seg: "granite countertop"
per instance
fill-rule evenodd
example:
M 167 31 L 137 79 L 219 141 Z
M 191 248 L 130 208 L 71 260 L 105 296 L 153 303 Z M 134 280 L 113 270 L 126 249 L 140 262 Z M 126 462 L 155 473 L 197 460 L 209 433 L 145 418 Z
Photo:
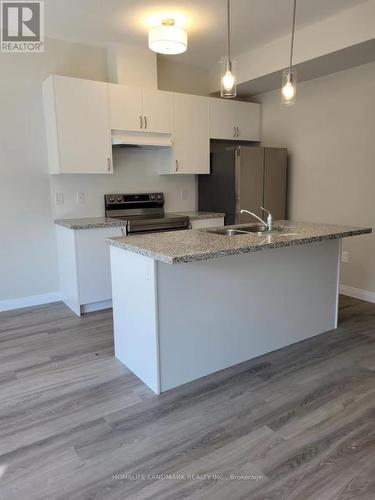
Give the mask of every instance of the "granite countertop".
M 117 219 L 102 217 L 97 217 L 93 218 L 82 218 L 64 219 L 56 220 L 55 224 L 74 230 L 92 229 L 96 228 L 115 227 L 120 227 L 125 225 L 125 222 Z M 175 212 L 167 213 L 164 215 L 182 216 L 186 216 L 190 218 L 190 220 L 201 220 L 205 219 L 225 217 L 224 213 L 196 211 L 186 211 L 184 212 Z
M 267 235 L 249 234 L 234 236 L 228 236 L 210 233 L 203 230 L 179 231 L 130 236 L 123 238 L 111 238 L 107 241 L 112 245 L 143 255 L 168 264 L 185 263 L 206 260 L 219 257 L 282 247 L 292 246 L 371 233 L 373 229 L 348 226 L 319 224 L 288 221 L 279 221 L 275 223 L 284 227 L 284 231 Z
M 215 218 L 223 218 L 225 217 L 225 213 L 212 212 L 202 211 L 185 211 L 181 212 L 171 212 L 166 214 L 168 217 L 168 215 L 179 216 L 185 216 L 189 217 L 190 220 L 201 220 Z
M 117 219 L 102 217 L 97 217 L 93 218 L 84 218 L 66 219 L 56 220 L 55 224 L 74 230 L 92 229 L 96 228 L 117 227 L 121 227 L 126 225 L 125 222 Z

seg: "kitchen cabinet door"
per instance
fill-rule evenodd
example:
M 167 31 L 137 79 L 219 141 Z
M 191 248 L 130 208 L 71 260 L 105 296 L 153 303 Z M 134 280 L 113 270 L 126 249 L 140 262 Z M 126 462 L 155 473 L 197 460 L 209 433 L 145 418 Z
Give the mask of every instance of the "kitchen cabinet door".
M 50 173 L 86 173 L 91 174 L 112 173 L 112 150 L 109 124 L 108 101 L 108 91 L 106 83 L 52 75 L 44 82 L 43 92 Z
M 110 261 L 110 249 L 106 238 L 121 236 L 126 227 L 113 227 L 73 230 L 60 226 L 56 226 L 59 263 L 60 291 L 63 302 L 78 315 L 82 313 L 112 306 L 108 301 L 112 300 Z
M 210 116 L 210 139 L 236 140 L 236 132 L 235 125 L 236 121 L 235 108 L 230 100 L 215 98 L 209 98 Z
M 147 132 L 160 133 L 172 133 L 173 127 L 173 92 L 157 91 L 150 89 L 143 89 L 142 94 L 142 104 L 144 124 L 144 128 Z
M 255 103 L 249 103 L 242 101 L 237 101 L 225 99 L 214 98 L 210 98 L 210 139 L 233 140 L 260 141 L 260 105 Z
M 112 130 L 135 131 L 140 131 L 144 129 L 144 121 L 142 107 L 142 91 L 140 87 L 131 86 L 120 84 L 108 84 L 109 94 L 109 103 L 110 127 Z
M 249 103 L 241 101 L 232 101 L 230 104 L 234 107 L 235 125 L 237 128 L 237 140 L 254 141 L 260 141 L 260 104 L 254 103 Z
M 205 97 L 179 93 L 175 93 L 173 97 L 174 129 L 173 161 L 171 173 L 180 174 L 208 174 L 210 170 L 209 156 L 210 152 L 209 129 L 209 99 Z

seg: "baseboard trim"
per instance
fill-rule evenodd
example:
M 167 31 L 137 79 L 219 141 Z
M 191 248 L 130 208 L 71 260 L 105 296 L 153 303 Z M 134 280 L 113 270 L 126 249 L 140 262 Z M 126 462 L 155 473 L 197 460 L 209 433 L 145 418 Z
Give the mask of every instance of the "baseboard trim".
M 375 303 L 375 292 L 373 292 L 366 290 L 360 289 L 353 287 L 345 285 L 340 285 L 340 293 L 344 295 L 359 299 L 364 300 L 368 302 Z
M 112 300 L 105 300 L 107 301 L 103 301 L 82 305 L 81 306 L 81 313 L 84 314 L 92 312 L 104 310 L 113 308 L 112 307 Z
M 0 312 L 2 312 L 19 309 L 30 307 L 58 302 L 61 300 L 61 296 L 59 292 L 54 292 L 52 293 L 43 294 L 24 297 L 2 301 L 0 301 Z
M 52 303 L 61 301 L 61 294 L 58 292 L 36 295 L 1 301 L 0 302 L 0 312 L 2 312 L 19 309 Z M 373 303 L 375 303 L 375 292 L 373 292 L 345 285 L 340 285 L 339 289 L 341 294 Z M 85 313 L 112 308 L 112 300 L 105 301 L 82 306 L 82 312 Z

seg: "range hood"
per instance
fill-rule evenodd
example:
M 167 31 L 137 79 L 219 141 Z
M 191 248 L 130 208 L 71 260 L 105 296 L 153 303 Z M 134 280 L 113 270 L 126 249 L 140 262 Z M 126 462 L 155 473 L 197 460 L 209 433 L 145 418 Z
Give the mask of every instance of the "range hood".
M 151 147 L 155 148 L 170 147 L 172 146 L 172 135 L 163 133 L 140 132 L 128 131 L 112 130 L 112 147 Z

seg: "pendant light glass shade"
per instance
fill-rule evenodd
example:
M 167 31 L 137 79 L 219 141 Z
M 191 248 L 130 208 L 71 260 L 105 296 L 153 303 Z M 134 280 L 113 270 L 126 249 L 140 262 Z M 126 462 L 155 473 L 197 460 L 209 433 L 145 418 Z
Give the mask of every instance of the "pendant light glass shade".
M 296 70 L 292 67 L 293 61 L 294 42 L 295 34 L 296 12 L 296 6 L 297 0 L 293 0 L 293 14 L 292 23 L 291 44 L 290 53 L 289 68 L 284 70 L 283 73 L 281 93 L 281 99 L 283 104 L 287 106 L 295 104 L 296 100 L 296 91 L 297 75 Z
M 164 19 L 162 25 L 150 29 L 148 43 L 151 50 L 158 53 L 171 55 L 183 53 L 187 50 L 188 40 L 187 32 L 182 28 L 175 26 L 175 21 L 172 19 Z
M 296 70 L 292 69 L 287 69 L 283 71 L 282 87 L 281 92 L 282 105 L 283 104 L 287 106 L 295 104 L 296 100 L 296 95 L 297 89 L 296 85 L 297 81 L 297 74 Z
M 236 97 L 236 78 L 234 72 L 233 66 L 233 62 L 231 58 L 231 38 L 230 27 L 231 29 L 230 20 L 230 0 L 227 0 L 227 56 L 220 61 L 221 65 L 221 97 L 225 98 L 229 98 Z
M 230 61 L 226 58 L 221 61 L 222 70 L 221 73 L 221 97 L 227 98 L 236 97 L 236 79 L 234 71 L 234 66 L 233 61 Z

